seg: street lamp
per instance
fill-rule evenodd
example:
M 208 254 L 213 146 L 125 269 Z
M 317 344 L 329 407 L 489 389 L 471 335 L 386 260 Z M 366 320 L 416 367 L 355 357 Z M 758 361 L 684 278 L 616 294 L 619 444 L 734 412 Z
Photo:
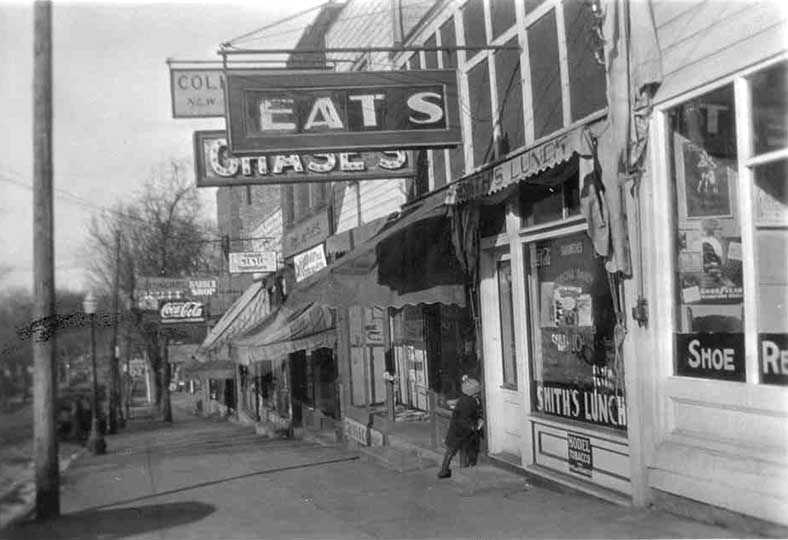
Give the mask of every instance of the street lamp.
M 95 455 L 106 453 L 106 443 L 100 429 L 98 415 L 99 410 L 98 403 L 98 390 L 95 345 L 95 316 L 97 305 L 97 301 L 91 290 L 85 297 L 83 301 L 83 311 L 90 316 L 90 337 L 92 373 L 92 411 L 91 430 L 87 442 L 88 449 Z

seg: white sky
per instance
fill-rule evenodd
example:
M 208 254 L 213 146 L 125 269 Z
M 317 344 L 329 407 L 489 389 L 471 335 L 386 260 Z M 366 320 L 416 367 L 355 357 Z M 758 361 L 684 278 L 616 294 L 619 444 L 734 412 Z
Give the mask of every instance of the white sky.
M 56 287 L 80 289 L 85 282 L 83 264 L 87 225 L 92 214 L 137 191 L 147 178 L 152 167 L 171 158 L 192 161 L 192 132 L 199 129 L 224 129 L 224 119 L 172 119 L 167 58 L 215 60 L 219 44 L 280 19 L 320 4 L 324 0 L 249 0 L 245 2 L 162 3 L 128 2 L 54 2 L 53 11 L 54 188 L 65 190 L 86 201 L 81 204 L 65 194 L 55 193 L 55 245 Z M 0 209 L 0 268 L 10 264 L 15 270 L 0 281 L 0 290 L 15 286 L 32 288 L 32 191 L 12 182 L 32 185 L 32 97 L 33 15 L 32 2 L 0 0 Z M 248 47 L 273 48 L 292 46 L 304 25 L 312 21 L 315 12 L 262 33 L 263 39 L 243 43 Z M 215 215 L 214 189 L 205 189 L 206 211 Z

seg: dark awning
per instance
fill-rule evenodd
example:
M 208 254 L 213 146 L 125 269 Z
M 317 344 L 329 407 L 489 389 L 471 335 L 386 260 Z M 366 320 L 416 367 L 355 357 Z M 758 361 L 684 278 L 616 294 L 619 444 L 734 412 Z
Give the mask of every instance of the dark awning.
M 287 299 L 295 304 L 311 302 L 324 305 L 348 307 L 355 306 L 401 307 L 405 305 L 448 303 L 465 306 L 465 277 L 454 254 L 450 236 L 450 222 L 447 216 L 448 209 L 445 203 L 446 191 L 440 191 L 405 209 L 395 218 L 389 221 L 379 232 L 334 263 L 297 284 Z
M 269 313 L 268 292 L 260 282 L 255 282 L 247 288 L 244 292 L 232 305 L 209 332 L 203 341 L 199 349 L 201 353 L 217 352 L 221 351 L 223 345 L 227 343 L 232 337 L 260 323 Z

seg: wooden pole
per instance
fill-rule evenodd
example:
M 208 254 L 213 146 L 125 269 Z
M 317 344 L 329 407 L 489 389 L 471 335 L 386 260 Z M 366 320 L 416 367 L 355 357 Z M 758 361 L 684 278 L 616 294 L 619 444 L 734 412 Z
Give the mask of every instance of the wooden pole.
M 112 301 L 112 318 L 113 322 L 110 349 L 110 356 L 108 410 L 108 434 L 117 434 L 118 424 L 119 400 L 119 388 L 118 343 L 119 280 L 120 264 L 120 229 L 115 229 L 115 264 L 113 280 Z
M 55 310 L 53 223 L 53 184 L 52 117 L 52 68 L 51 3 L 46 0 L 37 0 L 34 5 L 34 62 L 33 85 L 33 154 L 34 158 L 33 185 L 33 236 L 34 265 L 33 274 L 34 304 L 33 319 L 40 321 L 51 321 Z M 34 435 L 35 501 L 36 518 L 41 520 L 53 518 L 60 514 L 58 448 L 56 436 L 55 411 L 56 390 L 55 371 L 55 335 L 52 331 L 48 336 L 39 335 L 33 342 L 34 383 L 33 396 Z M 46 332 L 49 324 L 41 324 L 38 332 Z
M 169 359 L 169 337 L 165 335 L 161 338 L 163 342 L 161 363 L 162 375 L 162 400 L 161 405 L 162 417 L 162 421 L 172 423 L 173 420 L 172 415 L 170 389 L 171 375 Z

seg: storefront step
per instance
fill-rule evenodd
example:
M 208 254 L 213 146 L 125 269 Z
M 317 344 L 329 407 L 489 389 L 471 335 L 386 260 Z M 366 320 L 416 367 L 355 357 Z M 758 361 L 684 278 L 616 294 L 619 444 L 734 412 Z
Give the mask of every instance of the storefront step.
M 437 462 L 431 459 L 425 458 L 411 452 L 390 446 L 376 446 L 372 447 L 364 446 L 359 446 L 358 449 L 370 462 L 376 463 L 386 468 L 399 472 L 405 472 L 424 469 L 437 466 Z
M 580 479 L 569 477 L 559 472 L 537 465 L 530 465 L 522 469 L 525 474 L 536 485 L 540 485 L 566 492 L 573 493 L 580 493 L 593 496 L 621 506 L 631 506 L 632 502 L 631 498 L 623 494 Z
M 318 431 L 308 429 L 304 429 L 302 436 L 303 440 L 315 443 L 324 446 L 337 446 L 337 436 L 336 432 Z
M 403 452 L 415 455 L 425 461 L 430 462 L 435 466 L 440 465 L 444 454 L 440 451 L 415 444 L 402 437 L 393 434 L 389 434 L 388 441 L 390 447 L 395 448 Z

